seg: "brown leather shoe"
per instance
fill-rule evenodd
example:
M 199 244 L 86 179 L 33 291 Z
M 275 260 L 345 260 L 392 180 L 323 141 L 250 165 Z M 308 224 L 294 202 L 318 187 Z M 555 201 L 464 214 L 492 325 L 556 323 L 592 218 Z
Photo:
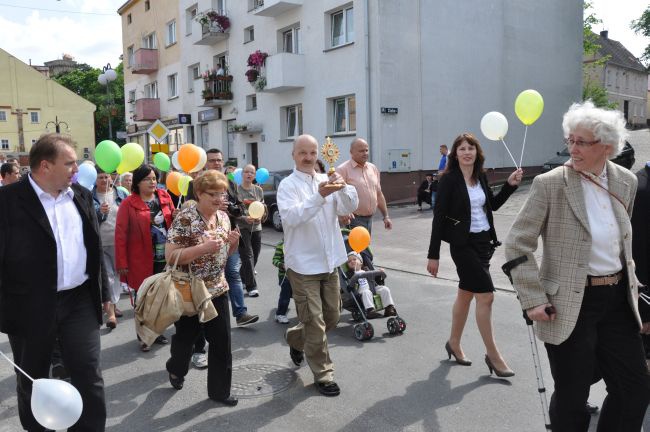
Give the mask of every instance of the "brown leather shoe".
M 384 311 L 384 317 L 397 316 L 397 313 L 395 308 L 394 305 L 387 305 Z

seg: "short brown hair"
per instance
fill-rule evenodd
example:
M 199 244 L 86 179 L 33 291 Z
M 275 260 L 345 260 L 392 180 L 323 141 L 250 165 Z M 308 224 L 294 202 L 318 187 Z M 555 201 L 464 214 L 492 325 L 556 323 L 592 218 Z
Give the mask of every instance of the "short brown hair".
M 205 192 L 210 189 L 213 189 L 226 191 L 228 188 L 228 181 L 226 176 L 222 173 L 216 170 L 208 170 L 203 172 L 193 180 L 193 187 L 194 195 L 198 197 L 198 195 Z
M 54 163 L 59 154 L 61 146 L 59 143 L 63 143 L 74 149 L 76 145 L 71 136 L 57 133 L 49 133 L 41 136 L 36 143 L 32 145 L 29 154 L 29 162 L 31 170 L 37 170 L 39 167 L 41 162 L 45 160 L 51 163 Z

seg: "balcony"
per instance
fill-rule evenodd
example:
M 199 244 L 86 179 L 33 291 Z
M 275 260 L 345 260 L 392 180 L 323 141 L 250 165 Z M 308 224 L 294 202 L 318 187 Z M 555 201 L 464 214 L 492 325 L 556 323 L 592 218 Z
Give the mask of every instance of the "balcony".
M 251 0 L 251 9 L 254 14 L 258 16 L 273 17 L 277 17 L 293 9 L 303 5 L 303 0 Z
M 219 25 L 214 22 L 210 22 L 207 24 L 201 24 L 202 30 L 202 34 L 200 39 L 193 44 L 198 45 L 213 45 L 221 41 L 223 41 L 229 38 L 229 32 L 222 29 Z
M 233 95 L 231 90 L 233 77 L 231 76 L 212 76 L 204 80 L 204 88 L 202 95 L 204 102 L 202 106 L 207 107 L 211 107 L 225 105 L 231 103 L 233 98 Z
M 134 119 L 138 121 L 152 121 L 160 118 L 160 100 L 157 98 L 142 98 L 135 101 L 135 112 Z
M 134 60 L 131 69 L 132 73 L 139 74 L 148 74 L 154 72 L 158 70 L 158 49 L 139 48 L 141 49 L 136 50 L 134 54 Z
M 285 53 L 280 53 L 270 56 L 266 60 L 266 85 L 264 92 L 277 93 L 304 87 L 305 63 L 304 56 L 299 54 Z

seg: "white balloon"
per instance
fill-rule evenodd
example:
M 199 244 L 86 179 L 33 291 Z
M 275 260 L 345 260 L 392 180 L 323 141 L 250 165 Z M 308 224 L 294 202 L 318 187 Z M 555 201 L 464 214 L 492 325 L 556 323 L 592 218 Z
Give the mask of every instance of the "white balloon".
M 482 132 L 488 139 L 496 141 L 503 139 L 507 133 L 508 129 L 508 122 L 505 116 L 499 112 L 493 111 L 494 112 L 489 112 L 483 116 L 480 123 L 480 127 Z
M 76 423 L 80 417 L 83 409 L 83 403 L 80 395 L 77 389 L 73 386 L 65 381 L 53 379 L 38 379 L 33 382 L 31 401 L 31 406 L 32 412 L 35 418 L 43 427 L 54 430 L 67 429 Z
M 249 216 L 254 219 L 261 219 L 264 214 L 265 210 L 264 206 L 261 202 L 257 201 L 254 201 L 249 205 L 248 210 Z
M 207 155 L 206 151 L 202 148 L 197 146 L 198 149 L 200 153 L 200 157 L 199 161 L 195 167 L 190 170 L 190 173 L 197 172 L 203 169 L 207 161 Z
M 183 172 L 183 170 L 178 160 L 178 151 L 172 155 L 172 156 L 171 160 L 174 167 L 179 171 Z

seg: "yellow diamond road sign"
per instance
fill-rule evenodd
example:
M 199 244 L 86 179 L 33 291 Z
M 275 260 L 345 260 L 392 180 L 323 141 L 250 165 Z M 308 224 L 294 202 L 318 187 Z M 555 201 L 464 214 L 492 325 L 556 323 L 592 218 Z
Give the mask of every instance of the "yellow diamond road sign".
M 165 140 L 169 133 L 169 129 L 159 120 L 156 120 L 149 128 L 147 131 L 157 142 L 161 142 Z

